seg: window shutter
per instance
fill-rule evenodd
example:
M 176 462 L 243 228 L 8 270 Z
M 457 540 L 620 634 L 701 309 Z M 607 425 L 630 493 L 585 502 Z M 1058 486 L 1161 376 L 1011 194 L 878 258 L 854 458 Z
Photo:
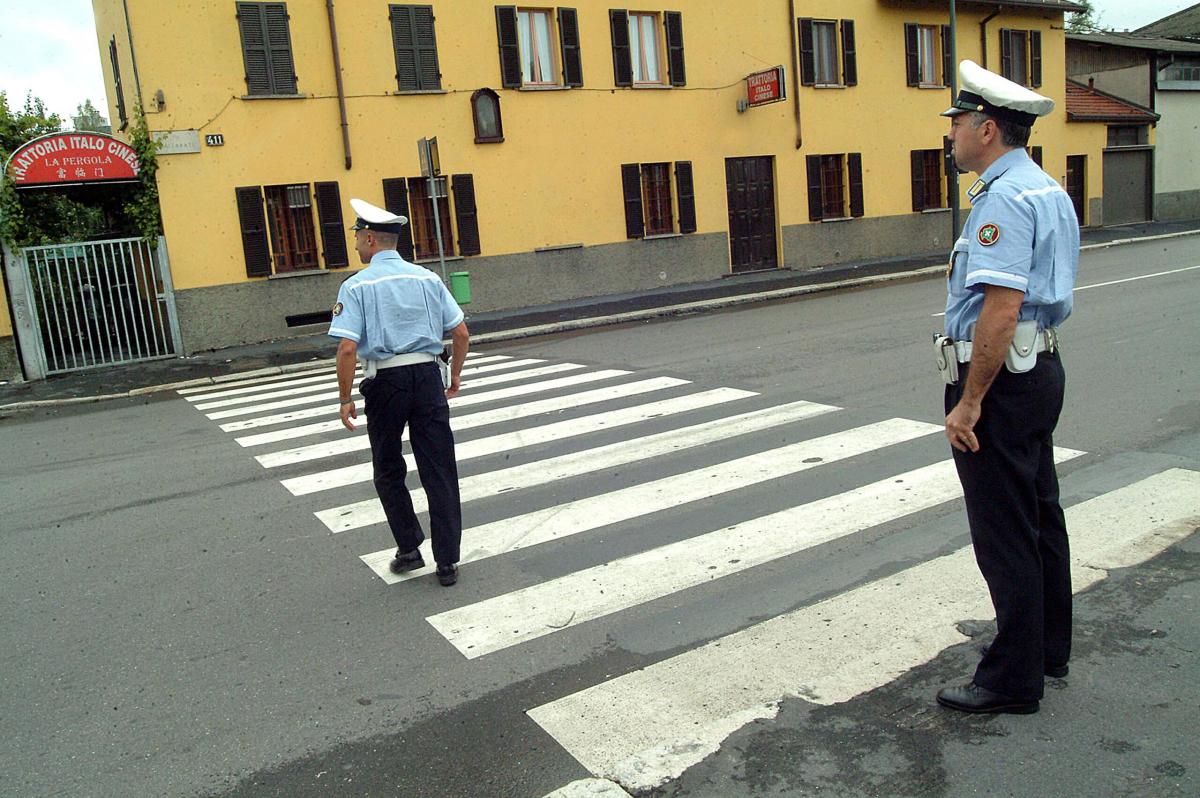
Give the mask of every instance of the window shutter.
M 640 165 L 636 164 L 623 164 L 621 168 L 627 238 L 642 238 L 644 234 L 644 229 L 641 188 Z
M 842 20 L 841 24 L 843 67 L 843 83 L 847 86 L 857 86 L 857 68 L 854 24 L 853 20 Z
M 806 158 L 808 186 L 809 221 L 816 221 L 821 219 L 823 215 L 822 186 L 821 175 L 821 159 L 819 155 L 808 155 Z
M 476 203 L 472 174 L 458 174 L 451 177 L 451 187 L 454 197 L 454 208 L 459 239 L 459 253 L 464 256 L 481 254 Z
M 850 215 L 854 217 L 863 217 L 864 210 L 862 166 L 860 153 L 850 153 L 847 157 L 847 161 L 849 180 L 849 193 Z
M 1001 71 L 1001 75 L 1006 78 L 1011 79 L 1013 73 L 1012 66 L 1012 50 L 1011 43 L 1012 31 L 1009 29 L 1000 29 Z
M 808 86 L 815 85 L 815 61 L 812 19 L 798 19 L 800 47 L 800 62 L 801 84 Z
M 632 66 L 628 25 L 628 16 L 626 10 L 609 10 L 614 69 L 614 85 L 619 86 L 632 86 Z
M 263 7 L 257 3 L 237 3 L 237 14 L 246 74 L 247 94 L 258 95 L 271 93 L 271 77 L 268 51 L 263 31 Z
M 410 223 L 405 225 L 399 236 L 397 247 L 399 253 L 406 261 L 414 261 L 414 252 L 406 180 L 402 178 L 382 179 L 384 202 L 385 209 L 391 213 L 404 216 L 410 219 Z
M 349 265 L 339 187 L 337 182 L 319 182 L 314 185 L 319 228 L 320 226 L 326 268 L 341 268 Z
M 522 76 L 517 25 L 517 12 L 515 6 L 495 6 L 502 82 L 503 88 L 520 88 L 522 84 Z
M 413 91 L 420 89 L 420 80 L 418 68 L 418 57 L 412 19 L 414 10 L 412 6 L 393 5 L 389 7 L 389 18 L 391 25 L 395 55 L 397 84 L 400 91 Z
M 694 187 L 692 162 L 675 162 L 676 187 L 679 209 L 679 227 L 680 233 L 693 233 L 697 230 L 694 194 Z
M 576 8 L 558 8 L 557 16 L 560 38 L 564 85 L 574 87 L 581 87 L 583 84 L 579 34 Z
M 919 61 L 918 44 L 919 26 L 911 23 L 904 24 L 905 43 L 906 80 L 908 86 L 919 86 Z
M 265 3 L 264 8 L 264 28 L 271 74 L 271 94 L 295 94 L 297 90 L 295 72 L 290 39 L 289 24 L 286 3 Z
M 1042 83 L 1041 31 L 1029 31 L 1029 38 L 1030 64 L 1030 82 L 1032 87 L 1040 87 Z
M 917 212 L 924 209 L 924 152 L 915 150 L 910 152 L 911 171 L 912 211 Z
M 1041 146 L 1034 146 L 1029 148 L 1030 150 L 1030 157 L 1039 168 L 1043 168 L 1043 150 Z
M 682 13 L 667 11 L 664 15 L 670 82 L 672 86 L 686 86 L 686 79 L 682 25 Z
M 245 259 L 247 276 L 252 277 L 270 276 L 272 270 L 272 265 L 267 236 L 265 216 L 261 189 L 257 186 L 235 188 L 235 191 Z

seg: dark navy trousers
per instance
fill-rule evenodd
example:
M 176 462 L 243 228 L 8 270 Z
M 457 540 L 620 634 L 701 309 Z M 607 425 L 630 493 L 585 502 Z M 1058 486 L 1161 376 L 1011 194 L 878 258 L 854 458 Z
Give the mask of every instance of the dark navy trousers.
M 364 399 L 368 433 L 372 452 L 374 483 L 399 551 L 406 552 L 417 549 L 425 538 L 405 483 L 407 468 L 403 455 L 402 435 L 406 426 L 410 429 L 410 442 L 422 485 L 428 500 L 430 529 L 434 559 L 439 564 L 453 564 L 459 561 L 462 527 L 459 488 L 453 436 L 449 422 L 449 410 L 437 365 L 430 362 L 380 369 L 374 377 L 364 380 L 359 388 Z
M 979 452 L 952 452 L 964 493 L 974 552 L 997 615 L 997 636 L 976 669 L 974 681 L 982 687 L 1019 699 L 1041 699 L 1046 666 L 1064 666 L 1070 657 L 1072 601 L 1068 539 L 1053 456 L 1052 438 L 1064 401 L 1065 375 L 1058 353 L 1041 353 L 1034 368 L 1023 374 L 1010 373 L 1003 365 L 984 398 L 975 431 L 980 445 Z M 945 407 L 948 414 L 961 398 L 965 372 L 957 385 L 945 388 Z

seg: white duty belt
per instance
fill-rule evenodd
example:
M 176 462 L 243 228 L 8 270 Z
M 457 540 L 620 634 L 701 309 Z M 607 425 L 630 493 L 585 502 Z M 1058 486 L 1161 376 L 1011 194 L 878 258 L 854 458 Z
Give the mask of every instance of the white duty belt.
M 1054 352 L 1058 346 L 1058 337 L 1056 327 L 1039 330 L 1033 343 L 1030 347 L 1021 347 L 1020 356 L 1026 356 L 1031 353 Z M 966 363 L 971 360 L 972 352 L 972 341 L 955 341 L 953 345 L 957 362 Z
M 434 362 L 436 358 L 435 354 L 419 352 L 421 353 L 404 353 L 380 360 L 374 360 L 368 359 L 363 361 L 363 379 L 372 377 L 380 370 L 402 366 L 430 362 Z

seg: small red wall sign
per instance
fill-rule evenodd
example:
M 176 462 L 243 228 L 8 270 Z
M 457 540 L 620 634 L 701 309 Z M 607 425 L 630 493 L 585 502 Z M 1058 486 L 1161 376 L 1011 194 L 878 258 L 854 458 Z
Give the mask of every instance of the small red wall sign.
M 17 187 L 43 186 L 60 184 L 103 182 L 137 179 L 139 164 L 137 154 L 129 145 L 108 135 L 85 132 L 51 134 L 35 139 L 23 145 L 14 152 L 7 167 Z
M 746 77 L 748 105 L 754 107 L 784 100 L 784 74 L 783 67 L 779 66 L 770 69 L 750 74 Z

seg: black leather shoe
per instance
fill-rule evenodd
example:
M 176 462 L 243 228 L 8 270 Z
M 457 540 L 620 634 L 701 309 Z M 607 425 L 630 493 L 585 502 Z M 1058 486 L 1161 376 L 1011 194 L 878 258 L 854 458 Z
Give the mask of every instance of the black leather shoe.
M 1068 664 L 1056 665 L 1045 664 L 1044 669 L 1044 675 L 1054 678 L 1065 678 L 1069 672 L 1069 668 Z M 981 655 L 986 655 L 990 649 L 990 645 L 984 645 L 979 648 Z
M 458 577 L 458 570 L 456 565 L 452 564 L 439 564 L 437 567 L 437 577 L 440 584 L 447 587 L 456 584 Z
M 937 695 L 937 702 L 942 706 L 969 713 L 999 713 L 1028 714 L 1037 713 L 1040 701 L 1015 699 L 989 690 L 971 682 L 964 686 L 943 688 Z
M 398 574 L 422 568 L 426 565 L 419 549 L 403 553 L 398 553 L 391 561 L 389 565 L 389 569 L 393 574 Z

